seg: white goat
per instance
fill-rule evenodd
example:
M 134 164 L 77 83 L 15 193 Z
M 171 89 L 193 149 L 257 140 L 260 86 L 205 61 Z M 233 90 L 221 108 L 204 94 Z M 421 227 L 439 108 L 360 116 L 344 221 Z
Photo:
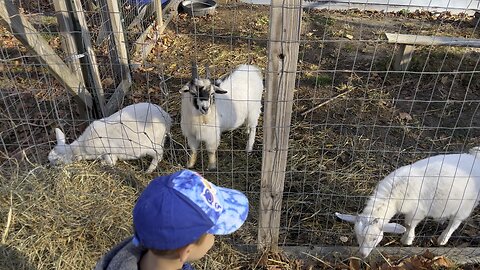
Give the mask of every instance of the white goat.
M 146 172 L 151 172 L 156 168 L 158 163 L 163 158 L 163 147 L 166 135 L 169 134 L 171 125 L 171 117 L 160 106 L 149 103 L 139 103 L 128 106 L 108 117 L 92 122 L 86 129 L 79 138 L 70 144 L 66 144 L 64 132 L 57 128 L 55 129 L 56 133 L 57 145 L 50 152 L 48 156 L 50 163 L 54 165 L 61 164 L 68 164 L 74 161 L 83 159 L 87 160 L 102 159 L 104 163 L 114 166 L 117 160 L 126 160 L 137 159 L 146 156 L 151 156 L 152 160 L 150 165 Z
M 445 245 L 453 233 L 463 221 L 468 217 L 479 202 L 480 182 L 480 159 L 475 158 L 480 149 L 476 147 L 469 151 L 469 154 L 457 154 L 439 155 L 420 160 L 412 164 L 399 168 L 380 181 L 362 213 L 358 215 L 351 215 L 335 213 L 340 219 L 350 222 L 355 223 L 355 231 L 361 254 L 366 258 L 383 238 L 383 233 L 404 233 L 401 240 L 404 245 L 411 245 L 415 236 L 415 228 L 424 218 L 429 217 L 439 220 L 449 219 L 449 224 L 436 241 L 440 245 Z M 406 228 L 399 224 L 389 222 L 394 215 L 400 213 L 405 215 Z
M 247 126 L 247 132 L 249 135 L 246 151 L 251 152 L 253 148 L 258 120 L 261 110 L 261 101 L 264 88 L 262 76 L 261 72 L 259 68 L 251 65 L 239 65 L 225 80 L 213 82 L 209 79 L 208 66 L 207 69 L 207 79 L 202 79 L 198 78 L 197 69 L 196 65 L 192 67 L 192 80 L 179 90 L 182 94 L 181 117 L 181 128 L 183 133 L 186 137 L 191 151 L 191 155 L 186 167 L 191 168 L 195 165 L 197 157 L 197 150 L 201 142 L 205 142 L 209 157 L 209 163 L 208 168 L 212 169 L 216 168 L 216 151 L 219 145 L 222 132 L 236 129 L 246 122 Z

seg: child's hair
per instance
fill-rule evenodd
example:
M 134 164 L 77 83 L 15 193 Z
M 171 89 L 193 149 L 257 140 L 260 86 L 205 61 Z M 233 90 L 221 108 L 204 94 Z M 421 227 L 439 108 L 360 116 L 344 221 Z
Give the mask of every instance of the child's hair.
M 162 257 L 172 257 L 177 254 L 178 251 L 184 247 L 180 247 L 182 248 L 179 248 L 171 250 L 164 250 L 150 249 L 151 252 L 156 255 Z M 206 238 L 206 236 L 209 234 L 203 234 L 201 237 L 191 244 L 202 245 Z

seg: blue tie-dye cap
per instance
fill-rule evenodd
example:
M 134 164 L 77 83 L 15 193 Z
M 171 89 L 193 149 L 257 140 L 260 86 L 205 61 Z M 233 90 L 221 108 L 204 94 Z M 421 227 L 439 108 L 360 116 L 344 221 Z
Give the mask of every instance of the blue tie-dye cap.
M 230 234 L 242 226 L 248 216 L 248 198 L 239 191 L 215 186 L 197 173 L 189 170 L 182 170 L 170 175 L 158 177 L 151 181 L 140 196 L 133 210 L 133 219 L 135 234 L 133 240 L 134 244 L 147 248 L 159 250 L 170 250 L 182 247 L 194 242 L 205 233 L 220 235 Z

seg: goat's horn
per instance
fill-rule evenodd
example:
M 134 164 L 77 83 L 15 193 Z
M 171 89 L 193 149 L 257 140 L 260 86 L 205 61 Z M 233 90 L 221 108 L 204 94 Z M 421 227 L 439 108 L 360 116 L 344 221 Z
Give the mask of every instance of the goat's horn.
M 197 79 L 198 77 L 198 68 L 195 62 L 192 61 L 192 80 Z
M 209 79 L 210 79 L 210 73 L 209 66 L 207 63 L 205 66 L 206 74 L 206 78 Z

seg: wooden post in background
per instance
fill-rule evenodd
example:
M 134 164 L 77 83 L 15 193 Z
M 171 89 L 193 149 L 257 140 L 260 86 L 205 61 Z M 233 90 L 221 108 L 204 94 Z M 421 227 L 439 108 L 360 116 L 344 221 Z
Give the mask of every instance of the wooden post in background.
M 72 9 L 68 1 L 62 0 L 54 0 L 54 6 L 56 14 L 58 25 L 58 29 L 62 36 L 62 47 L 66 55 L 65 61 L 74 75 L 76 75 L 79 81 L 85 82 L 82 70 L 80 61 L 78 57 L 79 53 L 76 40 L 75 40 L 73 23 L 71 13 L 70 13 Z M 78 111 L 79 115 L 85 119 L 90 119 L 89 115 L 91 112 L 87 111 L 84 104 L 78 104 Z
M 71 69 L 78 77 L 79 80 L 83 81 L 83 75 L 81 69 L 79 58 L 75 57 L 79 54 L 76 42 L 75 41 L 75 37 L 73 36 L 74 30 L 73 24 L 70 12 L 72 8 L 68 6 L 68 2 L 64 0 L 53 0 L 54 4 L 58 25 L 59 30 L 62 36 L 62 46 L 66 54 L 67 64 Z
M 77 75 L 71 72 L 69 68 L 50 46 L 48 43 L 29 21 L 25 17 L 21 12 L 20 14 L 18 7 L 14 5 L 12 1 L 8 0 L 0 0 L 0 22 L 27 48 L 34 53 L 38 60 L 45 64 L 55 77 L 64 84 L 67 89 L 79 103 L 79 106 L 85 106 L 88 108 L 92 108 L 92 98 L 90 94 L 85 88 L 84 83 L 78 79 Z
M 259 250 L 274 250 L 278 249 L 280 221 L 288 147 L 296 72 L 299 49 L 299 39 L 302 13 L 301 0 L 272 0 L 270 12 L 270 25 L 268 59 L 268 65 L 266 75 L 266 88 L 263 130 L 264 135 L 263 142 L 263 152 L 259 217 L 258 240 L 257 246 Z
M 106 116 L 104 93 L 102 85 L 99 71 L 95 53 L 92 46 L 90 33 L 85 16 L 85 14 L 80 0 L 71 0 L 73 9 L 73 18 L 80 28 L 81 40 L 83 43 L 86 62 L 84 67 L 88 69 L 88 73 L 90 77 L 88 81 L 90 82 L 89 87 L 92 87 L 95 93 L 95 97 L 99 107 L 100 118 Z
M 128 92 L 132 82 L 131 77 L 129 65 L 128 53 L 126 41 L 124 31 L 123 24 L 121 20 L 121 16 L 120 11 L 117 0 L 107 0 L 107 2 L 112 31 L 113 39 L 115 45 L 115 49 L 118 59 L 120 65 L 121 75 L 121 82 L 108 102 L 106 106 L 106 111 L 107 115 L 110 115 L 117 111 L 123 101 L 124 96 Z
M 163 26 L 162 1 L 163 0 L 154 0 L 155 10 L 156 17 L 157 29 L 162 27 Z

